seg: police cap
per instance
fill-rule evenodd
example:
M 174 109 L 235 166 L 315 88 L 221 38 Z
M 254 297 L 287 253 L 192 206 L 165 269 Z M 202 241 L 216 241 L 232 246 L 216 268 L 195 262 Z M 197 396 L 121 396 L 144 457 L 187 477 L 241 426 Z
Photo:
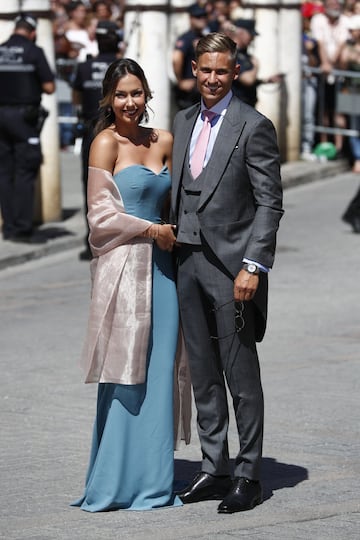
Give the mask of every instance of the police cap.
M 26 23 L 27 24 L 34 30 L 36 30 L 37 26 L 37 19 L 32 14 L 26 13 L 19 13 L 15 19 L 14 21 L 16 26 L 22 23 Z
M 191 17 L 198 18 L 207 17 L 207 13 L 206 9 L 197 3 L 194 3 L 188 7 L 188 12 Z
M 233 23 L 236 27 L 245 29 L 253 36 L 255 36 L 259 35 L 255 28 L 255 20 L 253 19 L 236 19 L 238 20 L 233 21 Z

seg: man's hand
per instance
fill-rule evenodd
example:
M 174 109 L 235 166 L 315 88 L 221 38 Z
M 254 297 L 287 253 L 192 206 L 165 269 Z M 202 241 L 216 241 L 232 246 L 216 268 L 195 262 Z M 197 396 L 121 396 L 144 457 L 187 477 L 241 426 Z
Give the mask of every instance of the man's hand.
M 235 279 L 234 284 L 234 301 L 247 301 L 252 300 L 258 287 L 259 281 L 259 275 L 255 274 L 251 274 L 244 269 L 242 269 L 239 273 Z

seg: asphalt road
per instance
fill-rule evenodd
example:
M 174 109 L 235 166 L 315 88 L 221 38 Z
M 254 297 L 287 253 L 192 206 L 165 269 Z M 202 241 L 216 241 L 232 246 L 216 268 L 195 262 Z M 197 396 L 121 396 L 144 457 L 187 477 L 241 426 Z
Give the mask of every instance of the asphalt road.
M 353 234 L 339 217 L 359 184 L 359 177 L 350 173 L 285 190 L 285 216 L 281 222 L 276 263 L 270 275 L 269 326 L 264 342 L 259 346 L 266 408 L 263 471 L 265 502 L 252 511 L 228 516 L 216 514 L 217 501 L 209 501 L 179 508 L 144 512 L 119 511 L 92 515 L 70 507 L 69 503 L 81 494 L 87 465 L 95 403 L 96 386 L 82 384 L 78 362 L 85 330 L 89 297 L 88 263 L 77 261 L 78 247 L 0 271 L 0 401 L 0 538 L 6 540 L 90 540 L 115 539 L 148 540 L 249 538 L 259 540 L 358 540 L 360 536 L 360 469 L 359 404 L 360 382 L 359 352 L 360 338 L 360 235 Z M 200 454 L 195 427 L 191 444 L 180 448 L 175 454 L 177 482 L 186 482 L 199 467 Z M 237 446 L 237 436 L 231 418 L 230 447 L 233 456 Z

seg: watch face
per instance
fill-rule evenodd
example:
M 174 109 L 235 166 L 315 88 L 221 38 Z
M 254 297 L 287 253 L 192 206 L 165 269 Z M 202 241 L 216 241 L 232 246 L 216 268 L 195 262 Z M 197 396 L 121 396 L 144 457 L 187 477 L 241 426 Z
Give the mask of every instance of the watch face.
M 254 264 L 248 264 L 247 270 L 251 273 L 255 273 L 257 269 L 257 266 Z

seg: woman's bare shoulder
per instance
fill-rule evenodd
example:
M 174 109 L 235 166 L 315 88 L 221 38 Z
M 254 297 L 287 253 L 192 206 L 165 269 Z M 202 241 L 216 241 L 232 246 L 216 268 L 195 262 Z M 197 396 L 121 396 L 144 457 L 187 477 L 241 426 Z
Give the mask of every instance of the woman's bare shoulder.
M 167 130 L 161 129 L 157 129 L 154 131 L 158 132 L 160 141 L 165 143 L 166 144 L 172 143 L 173 141 L 173 136 L 171 132 Z
M 117 146 L 117 142 L 115 137 L 114 132 L 111 128 L 106 128 L 99 132 L 94 139 L 93 144 L 95 143 L 98 146 L 104 148 L 113 146 Z
M 171 151 L 173 143 L 173 137 L 172 133 L 166 130 L 162 129 L 154 129 L 155 134 L 156 132 L 157 138 L 157 142 L 159 143 L 160 147 L 164 149 L 165 153 L 165 154 L 169 154 Z
M 95 167 L 106 169 L 112 172 L 115 164 L 118 152 L 118 142 L 116 139 L 112 130 L 108 128 L 100 132 L 93 141 L 91 146 L 89 160 L 89 165 Z

